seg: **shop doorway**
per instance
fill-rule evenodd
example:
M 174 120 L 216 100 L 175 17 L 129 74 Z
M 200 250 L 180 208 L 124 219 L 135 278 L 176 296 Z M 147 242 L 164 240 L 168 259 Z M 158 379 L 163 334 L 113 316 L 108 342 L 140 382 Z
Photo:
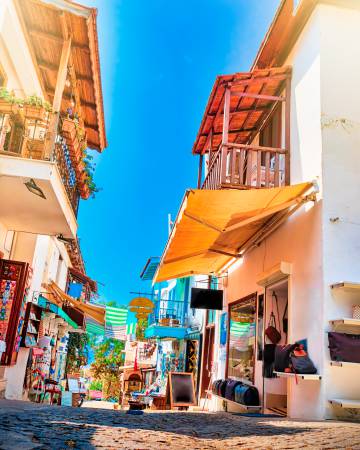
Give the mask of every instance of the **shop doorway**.
M 214 325 L 210 325 L 205 328 L 204 337 L 204 349 L 202 365 L 203 369 L 202 369 L 201 392 L 201 398 L 206 398 L 206 391 L 209 387 L 212 374 L 213 365 L 214 359 L 214 339 L 215 329 Z
M 276 378 L 274 372 L 272 356 L 274 352 L 275 347 L 265 335 L 264 339 L 263 360 L 263 403 L 265 411 L 279 414 L 283 416 L 287 416 L 288 384 L 286 378 Z M 265 292 L 264 325 L 265 329 L 268 325 L 271 317 L 275 318 L 276 329 L 281 333 L 281 339 L 278 345 L 284 345 L 288 343 L 288 278 L 287 278 L 267 287 Z

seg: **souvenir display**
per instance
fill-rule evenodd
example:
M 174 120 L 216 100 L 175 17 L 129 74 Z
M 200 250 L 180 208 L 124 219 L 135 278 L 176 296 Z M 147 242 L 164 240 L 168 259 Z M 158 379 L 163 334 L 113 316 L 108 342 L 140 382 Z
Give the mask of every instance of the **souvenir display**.
M 0 332 L 2 339 L 6 344 L 6 349 L 2 354 L 1 363 L 8 365 L 16 362 L 17 354 L 19 349 L 24 318 L 26 299 L 30 273 L 28 265 L 24 263 L 6 260 L 0 260 Z

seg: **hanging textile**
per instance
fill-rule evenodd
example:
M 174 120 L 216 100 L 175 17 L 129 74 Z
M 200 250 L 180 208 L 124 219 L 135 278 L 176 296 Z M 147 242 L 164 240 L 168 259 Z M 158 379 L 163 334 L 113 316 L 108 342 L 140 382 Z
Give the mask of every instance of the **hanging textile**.
M 112 338 L 120 340 L 126 340 L 127 325 L 127 319 L 128 311 L 126 308 L 122 308 L 112 307 L 106 306 L 105 323 L 105 333 L 106 337 Z

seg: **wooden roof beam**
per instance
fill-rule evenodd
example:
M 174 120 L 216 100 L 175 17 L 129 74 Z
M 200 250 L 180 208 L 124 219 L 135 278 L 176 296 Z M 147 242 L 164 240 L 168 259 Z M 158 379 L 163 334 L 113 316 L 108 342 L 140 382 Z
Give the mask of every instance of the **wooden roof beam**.
M 255 108 L 253 107 L 245 107 L 247 108 L 243 108 L 236 110 L 230 112 L 230 117 L 235 116 L 240 114 L 253 112 Z M 261 111 L 268 110 L 272 107 L 270 106 L 261 106 L 256 108 L 257 111 Z M 216 117 L 217 113 L 208 113 L 207 116 L 210 117 Z M 220 114 L 218 117 L 223 115 L 223 111 L 222 110 Z
M 252 77 L 248 79 L 242 79 L 236 80 L 229 82 L 224 81 L 223 84 L 228 86 L 231 87 L 244 86 L 257 83 L 262 84 L 271 82 L 275 81 L 279 82 L 291 77 L 291 72 L 287 72 L 287 73 L 280 74 L 276 74 L 260 77 Z
M 229 131 L 228 133 L 231 134 L 247 133 L 255 131 L 259 128 L 256 127 L 254 127 L 245 129 L 242 128 L 230 130 Z M 213 136 L 220 136 L 222 135 L 222 131 L 220 132 L 213 132 Z M 209 133 L 204 133 L 199 136 L 201 137 L 207 137 Z
M 38 67 L 42 69 L 54 72 L 57 72 L 58 70 L 58 66 L 55 65 L 43 60 L 38 60 Z M 90 77 L 89 76 L 76 74 L 76 76 L 77 80 L 82 81 L 92 81 L 92 78 Z
M 231 89 L 231 93 L 237 96 L 243 97 L 252 98 L 259 100 L 278 101 L 285 101 L 285 97 L 283 96 L 278 96 L 262 94 L 257 94 L 248 92 L 238 91 L 236 89 Z
M 37 37 L 41 39 L 48 40 L 50 40 L 57 43 L 62 45 L 63 41 L 64 40 L 62 36 L 57 34 L 45 32 L 44 31 L 37 28 L 31 27 L 30 27 L 28 31 L 31 36 Z M 89 54 L 90 54 L 90 50 L 88 46 L 73 42 L 71 47 L 85 52 Z
M 81 105 L 84 107 L 88 107 L 94 109 L 96 109 L 96 104 L 92 102 L 85 101 L 84 99 L 81 99 Z M 47 94 L 51 97 L 55 96 L 54 95 L 54 89 L 47 87 L 46 90 Z M 70 94 L 64 92 L 63 94 L 63 98 L 70 100 L 71 98 Z

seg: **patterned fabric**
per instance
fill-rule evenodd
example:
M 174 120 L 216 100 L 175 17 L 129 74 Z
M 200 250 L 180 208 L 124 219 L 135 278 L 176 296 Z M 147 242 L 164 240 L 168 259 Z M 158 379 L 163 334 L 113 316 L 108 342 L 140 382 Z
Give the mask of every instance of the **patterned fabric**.
M 127 319 L 128 311 L 126 308 L 122 308 L 112 307 L 106 306 L 105 327 L 105 335 L 110 338 L 121 340 L 126 340 L 127 324 Z
M 90 318 L 87 318 L 86 321 L 86 332 L 89 334 L 100 336 L 104 336 L 105 334 L 105 329 L 104 325 L 101 325 L 99 324 L 95 321 Z

